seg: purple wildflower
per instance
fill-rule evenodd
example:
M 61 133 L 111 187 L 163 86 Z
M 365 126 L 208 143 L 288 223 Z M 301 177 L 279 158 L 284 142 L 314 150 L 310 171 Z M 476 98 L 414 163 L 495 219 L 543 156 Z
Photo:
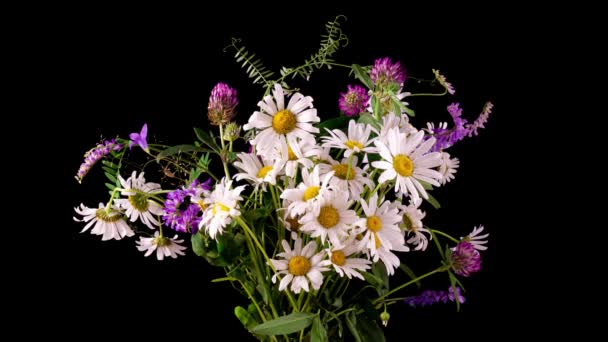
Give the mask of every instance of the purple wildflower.
M 104 157 L 108 154 L 113 150 L 116 151 L 122 148 L 122 144 L 117 144 L 115 139 L 110 140 L 106 140 L 85 153 L 83 162 L 80 166 L 76 176 L 75 177 L 80 184 L 83 179 L 90 170 L 95 163 Z
M 388 57 L 376 59 L 373 67 L 370 72 L 370 76 L 373 82 L 377 86 L 387 86 L 392 83 L 397 83 L 395 84 L 401 85 L 405 82 L 406 78 L 405 72 L 401 66 L 399 61 L 393 63 Z
M 404 300 L 405 303 L 413 307 L 421 306 L 422 307 L 431 305 L 439 302 L 446 303 L 449 301 L 453 302 L 457 299 L 460 304 L 465 303 L 465 297 L 461 293 L 461 289 L 458 287 L 456 287 L 456 296 L 454 295 L 454 291 L 451 286 L 447 291 L 441 291 L 427 290 L 423 292 L 418 296 L 408 297 Z
M 235 114 L 235 109 L 239 102 L 237 96 L 237 91 L 226 84 L 220 82 L 212 89 L 208 105 L 208 117 L 211 124 L 216 125 L 225 124 L 231 121 Z
M 450 257 L 452 268 L 456 274 L 467 277 L 481 269 L 481 258 L 480 253 L 476 250 L 474 245 L 469 242 L 465 241 L 460 241 L 452 250 Z
M 129 136 L 130 140 L 129 147 L 130 150 L 132 148 L 133 144 L 135 144 L 141 147 L 144 151 L 149 152 L 149 150 L 147 140 L 147 123 L 145 123 L 142 128 L 140 133 L 131 133 Z
M 485 123 L 487 123 L 489 116 L 490 115 L 492 111 L 493 105 L 491 102 L 487 102 L 484 106 L 482 112 L 475 121 L 471 124 L 467 125 L 466 130 L 467 128 L 467 134 L 470 138 L 474 135 L 478 135 L 478 131 L 476 131 L 480 128 L 485 128 Z
M 355 86 L 348 85 L 348 91 L 345 93 L 341 93 L 341 96 L 339 100 L 339 108 L 348 116 L 355 116 L 359 114 L 365 110 L 369 97 L 367 93 L 366 89 L 358 85 L 353 85 Z
M 433 152 L 442 150 L 451 147 L 457 142 L 464 139 L 466 136 L 470 137 L 474 134 L 477 135 L 477 130 L 480 128 L 485 128 L 484 125 L 487 121 L 493 107 L 493 103 L 487 102 L 482 112 L 473 124 L 469 124 L 467 120 L 462 117 L 462 110 L 460 107 L 459 103 L 453 103 L 448 107 L 448 111 L 452 118 L 454 125 L 455 126 L 449 129 L 447 127 L 447 123 L 441 123 L 436 127 L 430 123 L 428 125 L 428 131 L 436 138 L 436 142 L 432 149 Z
M 203 183 L 199 183 L 197 179 L 188 187 L 182 187 L 182 189 L 177 189 L 167 194 L 167 197 L 164 204 L 164 212 L 163 219 L 164 223 L 176 231 L 197 233 L 200 222 L 202 218 L 200 214 L 202 210 L 200 203 L 192 203 L 191 200 L 195 197 L 200 197 L 201 193 L 210 189 L 210 184 L 211 178 Z

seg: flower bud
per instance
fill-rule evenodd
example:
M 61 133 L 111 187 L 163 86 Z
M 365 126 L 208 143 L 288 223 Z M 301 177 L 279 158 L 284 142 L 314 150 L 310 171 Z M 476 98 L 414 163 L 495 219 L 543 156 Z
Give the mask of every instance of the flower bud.
M 209 98 L 208 111 L 208 119 L 212 125 L 216 125 L 225 124 L 231 121 L 235 115 L 235 109 L 238 104 L 237 91 L 226 84 L 219 82 L 212 90 Z

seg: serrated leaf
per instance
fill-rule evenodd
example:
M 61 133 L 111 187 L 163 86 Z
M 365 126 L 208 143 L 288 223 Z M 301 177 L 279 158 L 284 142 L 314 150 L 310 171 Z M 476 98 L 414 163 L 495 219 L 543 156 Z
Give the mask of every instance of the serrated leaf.
M 311 313 L 296 312 L 258 325 L 250 330 L 252 333 L 262 335 L 284 335 L 300 331 L 310 326 L 315 315 Z
M 313 342 L 326 342 L 330 341 L 328 339 L 327 332 L 318 315 L 313 319 L 312 326 L 310 336 L 311 337 L 310 341 Z

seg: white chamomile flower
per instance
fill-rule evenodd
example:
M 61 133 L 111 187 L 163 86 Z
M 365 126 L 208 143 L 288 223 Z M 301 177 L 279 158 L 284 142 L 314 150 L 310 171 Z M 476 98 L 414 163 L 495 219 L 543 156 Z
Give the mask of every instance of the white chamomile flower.
M 423 233 L 425 233 L 431 236 L 430 232 L 423 225 L 422 220 L 425 216 L 425 213 L 420 210 L 419 207 L 423 200 L 421 199 L 411 201 L 410 205 L 404 207 L 401 213 L 403 218 L 400 226 L 403 230 L 405 232 L 408 244 L 415 246 L 414 250 L 425 251 L 428 245 L 428 237 Z
M 377 138 L 378 139 L 386 144 L 387 140 L 387 135 L 389 131 L 393 128 L 397 128 L 401 133 L 410 134 L 414 134 L 418 131 L 413 125 L 409 123 L 409 117 L 405 114 L 403 114 L 398 116 L 394 115 L 387 115 L 383 116 L 383 123 Z
M 172 238 L 168 238 L 163 236 L 160 236 L 159 231 L 156 231 L 153 238 L 140 237 L 140 241 L 136 241 L 138 250 L 144 252 L 146 257 L 152 254 L 156 249 L 156 256 L 158 260 L 162 260 L 167 257 L 177 258 L 178 255 L 184 255 L 183 251 L 187 248 L 179 244 L 184 242 L 184 240 L 178 240 L 178 235 L 176 235 Z
M 483 251 L 483 250 L 487 250 L 488 246 L 484 246 L 488 243 L 487 237 L 488 239 L 489 234 L 486 234 L 480 235 L 483 231 L 485 226 L 481 225 L 478 227 L 474 227 L 473 231 L 468 235 L 465 237 L 460 239 L 471 243 L 474 247 L 475 249 Z
M 238 153 L 238 159 L 240 160 L 234 162 L 234 166 L 243 172 L 235 174 L 234 177 L 237 181 L 244 179 L 248 180 L 254 184 L 254 191 L 261 187 L 263 192 L 266 188 L 265 183 L 276 184 L 276 179 L 279 172 L 281 171 L 282 167 L 280 160 L 277 160 L 274 164 L 269 160 L 264 160 L 263 164 L 256 155 L 252 153 Z
M 276 255 L 285 260 L 280 260 L 270 259 L 270 261 L 277 272 L 272 276 L 272 282 L 276 283 L 277 276 L 282 275 L 283 277 L 280 282 L 279 287 L 279 291 L 285 290 L 291 282 L 291 291 L 297 294 L 303 290 L 309 293 L 309 280 L 312 285 L 313 289 L 318 290 L 321 286 L 323 282 L 323 276 L 321 272 L 330 270 L 324 266 L 322 262 L 325 252 L 321 251 L 315 254 L 317 247 L 315 240 L 309 242 L 303 249 L 302 246 L 302 239 L 296 238 L 293 251 L 286 240 L 282 240 L 283 252 Z
M 331 176 L 331 175 L 324 176 L 323 183 L 321 183 L 319 173 L 319 166 L 315 166 L 310 174 L 307 169 L 302 169 L 302 182 L 294 189 L 285 189 L 281 195 L 281 198 L 290 201 L 288 211 L 291 217 L 298 215 L 303 215 L 308 210 L 318 214 L 319 210 L 319 203 L 324 193 L 332 189 L 328 186 Z
M 246 187 L 241 185 L 231 190 L 232 185 L 232 181 L 227 181 L 224 177 L 220 182 L 216 184 L 215 188 L 204 201 L 206 208 L 203 214 L 202 219 L 199 225 L 199 229 L 205 229 L 211 238 L 215 239 L 217 234 L 222 234 L 225 227 L 232 222 L 232 218 L 240 216 L 240 212 L 238 202 L 242 200 L 240 194 Z
M 378 150 L 373 146 L 369 146 L 373 143 L 374 139 L 370 139 L 370 134 L 372 131 L 372 126 L 361 123 L 357 123 L 353 120 L 350 119 L 348 129 L 348 136 L 339 129 L 330 130 L 326 129 L 330 136 L 322 138 L 324 147 L 335 148 L 345 150 L 344 156 L 348 157 L 352 154 L 361 152 L 370 153 L 374 153 Z
M 125 199 L 117 199 L 116 204 L 120 207 L 126 210 L 125 214 L 132 223 L 139 219 L 147 226 L 151 229 L 155 229 L 155 226 L 160 226 L 160 222 L 154 218 L 164 214 L 162 206 L 149 197 L 162 190 L 160 184 L 148 182 L 146 184 L 143 171 L 138 177 L 135 170 L 130 177 L 126 181 L 118 174 L 118 178 L 122 186 L 123 190 L 120 191 L 123 196 L 129 196 Z
M 380 200 L 382 205 L 378 206 L 378 193 L 372 195 L 367 203 L 363 198 L 360 201 L 365 217 L 360 219 L 357 224 L 364 230 L 360 232 L 362 237 L 359 243 L 360 248 L 368 249 L 375 258 L 377 251 L 381 246 L 389 250 L 407 251 L 409 250 L 405 245 L 405 241 L 402 233 L 398 225 L 402 218 L 399 214 L 397 208 L 392 207 L 389 201 Z
M 345 246 L 341 248 L 335 247 L 327 249 L 329 260 L 324 261 L 324 265 L 332 265 L 337 273 L 342 277 L 347 276 L 350 280 L 354 276 L 364 281 L 363 275 L 358 271 L 364 271 L 371 268 L 371 261 L 362 258 L 350 257 L 360 251 L 356 243 L 354 243 L 354 237 L 352 237 L 342 244 Z
M 438 170 L 442 177 L 439 181 L 441 185 L 443 185 L 449 182 L 453 179 L 458 167 L 459 167 L 459 162 L 458 158 L 450 158 L 449 153 L 445 152 L 441 152 L 441 163 Z
M 262 154 L 271 153 L 274 148 L 279 145 L 295 145 L 297 142 L 297 138 L 304 140 L 310 140 L 314 141 L 313 133 L 319 133 L 319 129 L 311 125 L 320 121 L 316 110 L 312 104 L 313 100 L 310 96 L 304 97 L 301 93 L 296 93 L 292 95 L 286 108 L 284 105 L 284 92 L 282 88 L 279 84 L 275 84 L 273 92 L 273 96 L 269 95 L 258 103 L 261 111 L 255 111 L 249 119 L 248 123 L 243 126 L 244 130 L 250 130 L 254 128 L 258 130 L 257 134 L 250 144 L 255 145 L 258 154 Z
M 381 245 L 376 251 L 376 253 L 373 257 L 373 261 L 376 262 L 379 260 L 381 260 L 385 266 L 388 275 L 390 276 L 395 273 L 395 269 L 399 267 L 400 263 L 398 256 L 393 253 L 388 249 Z
M 378 182 L 383 183 L 389 180 L 396 179 L 395 184 L 395 191 L 402 194 L 409 194 L 414 200 L 421 196 L 426 199 L 428 196 L 422 185 L 419 181 L 423 181 L 436 186 L 439 186 L 438 180 L 441 179 L 441 174 L 433 169 L 441 164 L 441 154 L 437 152 L 426 153 L 431 149 L 435 142 L 435 138 L 430 138 L 423 142 L 425 132 L 419 131 L 413 135 L 407 135 L 398 131 L 398 129 L 394 128 L 387 133 L 388 146 L 384 143 L 378 140 L 374 141 L 377 147 L 381 156 L 384 160 L 372 162 L 372 166 L 381 169 L 385 170 L 380 176 Z
M 98 209 L 90 208 L 87 207 L 82 204 L 80 206 L 75 208 L 76 213 L 82 216 L 82 220 L 75 217 L 73 219 L 78 222 L 88 222 L 81 232 L 85 231 L 94 226 L 90 234 L 98 235 L 102 235 L 102 241 L 113 239 L 119 240 L 126 236 L 130 237 L 134 235 L 134 233 L 127 223 L 125 222 L 123 214 L 119 211 L 117 207 L 113 207 L 108 210 L 107 211 L 103 203 L 99 203 Z
M 341 163 L 338 162 L 332 159 L 329 160 L 329 164 L 319 164 L 320 168 L 320 174 L 323 176 L 333 172 L 333 177 L 331 177 L 329 184 L 341 191 L 345 191 L 350 194 L 350 199 L 355 199 L 359 198 L 363 190 L 363 187 L 366 186 L 371 189 L 374 188 L 373 182 L 368 177 L 364 169 L 357 167 L 358 159 L 355 155 L 350 158 L 344 158 Z M 352 157 L 352 163 L 350 168 L 348 164 Z
M 312 168 L 314 165 L 312 158 L 317 155 L 316 145 L 310 141 L 300 140 L 294 145 L 280 145 L 278 155 L 277 157 L 280 158 L 285 166 L 285 175 L 291 178 L 295 178 L 300 165 L 304 168 Z
M 324 194 L 321 198 L 319 204 L 320 208 L 318 213 L 309 210 L 300 220 L 302 227 L 299 229 L 304 232 L 310 232 L 312 237 L 320 237 L 323 244 L 328 237 L 333 245 L 337 247 L 341 245 L 341 240 L 349 235 L 348 231 L 358 219 L 354 210 L 347 209 L 351 206 L 352 202 L 348 200 L 348 192 L 331 191 Z

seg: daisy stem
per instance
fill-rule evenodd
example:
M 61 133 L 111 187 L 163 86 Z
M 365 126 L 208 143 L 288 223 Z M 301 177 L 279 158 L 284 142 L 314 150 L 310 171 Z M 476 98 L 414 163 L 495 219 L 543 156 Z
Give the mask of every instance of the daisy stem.
M 264 314 L 256 300 L 245 285 L 239 279 L 238 281 L 241 286 L 247 294 L 249 298 L 252 302 L 256 308 L 263 322 L 265 322 L 268 320 L 267 319 Z
M 371 303 L 376 304 L 380 302 L 385 298 L 402 289 L 415 283 L 436 273 L 445 271 L 447 270 L 446 266 L 441 266 L 434 270 L 418 277 L 407 282 L 397 287 L 383 295 L 379 297 Z
M 226 150 L 224 141 L 223 136 L 223 124 L 219 123 L 220 137 L 220 141 L 222 149 L 221 157 L 224 170 L 226 176 L 229 180 L 231 178 L 227 163 L 226 162 L 226 156 L 225 154 Z
M 438 230 L 430 229 L 433 233 L 441 235 L 451 240 L 456 243 L 457 243 L 461 242 L 448 234 Z
M 447 94 L 447 89 L 445 89 L 443 93 L 420 93 L 412 94 L 408 95 L 408 97 L 417 96 L 443 96 Z
M 303 312 L 308 312 L 305 310 L 307 310 L 310 300 L 313 296 L 310 292 L 307 292 L 307 298 L 304 304 L 304 305 L 300 311 Z

